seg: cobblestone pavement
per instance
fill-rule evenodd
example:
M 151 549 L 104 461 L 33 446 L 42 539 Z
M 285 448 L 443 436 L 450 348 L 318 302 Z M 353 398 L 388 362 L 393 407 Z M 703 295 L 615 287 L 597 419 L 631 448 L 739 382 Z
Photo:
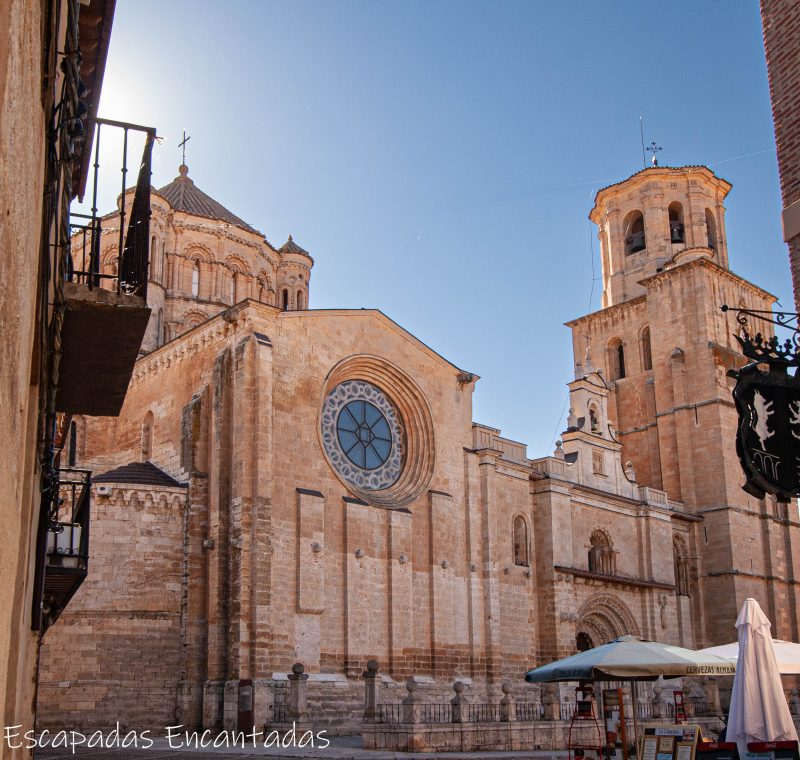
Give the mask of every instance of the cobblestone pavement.
M 74 754 L 70 748 L 47 748 L 35 750 L 34 760 L 66 760 L 70 758 L 83 758 L 87 760 L 189 760 L 196 758 L 219 760 L 241 760 L 246 757 L 262 757 L 274 760 L 310 760 L 314 758 L 329 758 L 333 760 L 498 760 L 567 760 L 567 751 L 478 752 L 462 753 L 402 753 L 364 750 L 361 745 L 361 738 L 356 736 L 330 737 L 330 746 L 326 748 L 294 747 L 285 748 L 253 746 L 232 748 L 171 748 L 166 739 L 155 739 L 150 748 L 112 748 L 108 749 L 76 747 Z

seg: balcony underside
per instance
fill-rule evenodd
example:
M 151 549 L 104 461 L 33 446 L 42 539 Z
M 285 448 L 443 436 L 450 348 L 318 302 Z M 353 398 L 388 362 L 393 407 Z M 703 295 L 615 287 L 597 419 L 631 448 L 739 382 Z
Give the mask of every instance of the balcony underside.
M 48 628 L 53 625 L 85 579 L 87 575 L 86 567 L 63 567 L 48 565 L 46 569 L 43 599 L 44 627 Z
M 66 306 L 61 334 L 61 353 L 56 404 L 58 412 L 96 416 L 116 416 L 120 412 L 150 316 L 150 310 L 142 297 L 120 294 L 99 288 L 90 289 L 86 284 L 64 283 Z

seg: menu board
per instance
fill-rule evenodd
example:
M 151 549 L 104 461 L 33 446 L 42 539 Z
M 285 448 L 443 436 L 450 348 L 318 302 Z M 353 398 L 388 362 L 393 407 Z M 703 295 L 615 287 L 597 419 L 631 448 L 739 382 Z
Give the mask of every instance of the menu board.
M 697 747 L 698 760 L 739 760 L 738 745 L 734 742 L 715 742 L 713 743 L 703 743 Z
M 646 724 L 640 728 L 642 733 L 639 745 L 639 756 L 644 760 L 695 760 L 695 753 L 700 732 L 697 725 Z
M 747 760 L 798 760 L 798 742 L 793 741 L 760 742 L 748 743 L 747 748 Z

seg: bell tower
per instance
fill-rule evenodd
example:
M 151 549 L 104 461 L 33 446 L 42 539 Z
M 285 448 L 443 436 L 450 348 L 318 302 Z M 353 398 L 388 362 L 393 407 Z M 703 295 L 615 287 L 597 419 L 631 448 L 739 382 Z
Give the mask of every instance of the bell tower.
M 705 166 L 676 167 L 655 167 L 643 170 L 625 181 L 603 189 L 598 194 L 589 218 L 598 226 L 603 280 L 602 307 L 608 307 L 641 295 L 645 292 L 640 280 L 662 271 L 669 264 L 692 257 L 703 256 L 728 269 L 727 245 L 724 222 L 724 200 L 731 188 L 727 181 L 716 176 Z
M 800 633 L 800 599 L 791 548 L 800 545 L 796 505 L 792 514 L 770 497 L 760 500 L 742 491 L 744 478 L 735 449 L 737 418 L 728 371 L 746 363 L 733 336 L 738 330 L 734 309 L 771 310 L 775 297 L 729 270 L 724 201 L 732 186 L 704 166 L 652 167 L 599 191 L 589 218 L 597 225 L 602 261 L 603 294 L 601 310 L 571 321 L 577 378 L 587 374 L 581 364 L 588 353 L 608 389 L 607 418 L 621 447 L 621 462 L 631 462 L 638 484 L 666 491 L 671 510 L 690 515 L 696 524 L 686 556 L 690 558 L 688 582 L 674 586 L 686 618 L 695 621 L 694 642 L 723 643 L 733 637 L 737 612 L 746 596 L 756 596 L 769 610 L 777 637 L 795 639 Z M 722 313 L 723 303 L 734 308 Z

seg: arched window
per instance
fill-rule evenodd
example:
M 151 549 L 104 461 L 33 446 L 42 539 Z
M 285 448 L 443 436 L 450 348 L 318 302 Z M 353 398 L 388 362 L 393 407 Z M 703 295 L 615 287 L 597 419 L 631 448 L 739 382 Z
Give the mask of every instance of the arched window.
M 632 254 L 645 249 L 646 245 L 645 236 L 644 218 L 641 211 L 636 210 L 629 213 L 625 218 L 623 227 L 624 231 L 625 253 Z
M 141 446 L 141 456 L 143 462 L 149 460 L 152 455 L 153 429 L 153 421 L 154 419 L 152 411 L 146 413 L 142 427 Z
M 296 297 L 296 308 L 299 310 L 304 308 L 304 295 L 302 290 L 298 290 Z
M 230 284 L 230 300 L 232 305 L 237 303 L 237 287 L 238 273 L 234 271 L 232 274 Z
M 707 235 L 707 247 L 713 250 L 717 250 L 717 241 L 716 224 L 713 212 L 707 208 L 705 212 Z
M 192 269 L 191 290 L 192 295 L 196 298 L 199 294 L 199 285 L 200 273 L 199 264 L 195 262 Z
M 150 279 L 154 279 L 158 276 L 157 263 L 157 251 L 158 253 L 157 239 L 154 234 L 151 238 L 151 242 L 149 251 L 150 271 Z
M 589 407 L 590 433 L 600 433 L 600 426 L 599 415 L 597 407 L 593 403 Z
M 668 208 L 668 214 L 670 230 L 670 239 L 672 244 L 681 244 L 685 242 L 685 233 L 682 204 L 678 202 L 671 202 Z
M 72 420 L 70 423 L 69 434 L 69 444 L 68 467 L 75 467 L 77 462 L 77 426 L 76 421 Z
M 281 298 L 282 308 L 284 310 L 288 310 L 289 304 L 289 294 L 287 289 L 283 289 Z
M 642 359 L 642 366 L 645 371 L 652 369 L 652 355 L 651 346 L 650 329 L 648 325 L 642 330 L 641 337 Z
M 678 536 L 673 536 L 673 549 L 674 569 L 676 592 L 679 595 L 689 596 L 689 581 L 688 560 L 686 548 L 684 541 Z
M 607 575 L 614 575 L 616 571 L 615 560 L 615 554 L 609 537 L 603 530 L 596 530 L 591 534 L 588 561 L 590 572 Z
M 514 518 L 513 525 L 513 538 L 514 560 L 514 565 L 527 567 L 529 566 L 528 543 L 528 532 L 525 520 L 522 516 L 518 515 Z
M 608 362 L 610 379 L 615 380 L 626 377 L 626 371 L 624 347 L 620 338 L 613 338 L 608 345 Z

